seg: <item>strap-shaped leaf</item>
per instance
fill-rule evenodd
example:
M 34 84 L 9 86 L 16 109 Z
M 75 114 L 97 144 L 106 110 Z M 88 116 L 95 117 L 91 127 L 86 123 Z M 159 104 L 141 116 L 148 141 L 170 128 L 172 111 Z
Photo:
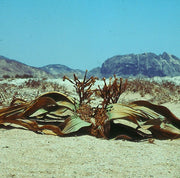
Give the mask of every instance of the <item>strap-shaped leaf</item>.
M 147 130 L 150 130 L 155 138 L 162 139 L 173 139 L 180 138 L 180 130 L 176 128 L 171 125 L 168 125 L 163 123 L 160 125 L 156 125 L 152 126 Z
M 57 102 L 61 101 L 65 101 L 70 103 L 75 104 L 75 100 L 74 102 L 73 98 L 70 97 L 65 94 L 59 92 L 53 91 L 54 92 L 49 92 L 42 95 L 39 97 L 49 97 L 56 101 Z
M 70 102 L 64 101 L 59 101 L 57 102 L 56 102 L 58 106 L 69 109 L 73 111 L 75 111 L 76 107 L 74 106 L 76 105 Z
M 22 105 L 12 106 L 1 109 L 0 110 L 0 119 L 12 116 L 13 115 L 18 115 L 18 114 L 23 112 L 27 107 L 28 104 L 24 105 L 25 104 Z
M 21 117 L 27 117 L 31 115 L 35 112 L 40 109 L 49 107 L 54 106 L 56 106 L 57 105 L 55 101 L 51 98 L 47 97 L 39 97 L 39 98 L 31 102 L 28 107 L 20 116 Z
M 65 112 L 65 111 L 69 109 L 69 110 L 74 111 L 75 109 L 74 101 L 69 97 L 61 93 L 57 92 L 50 92 L 43 95 L 42 95 L 31 102 L 26 102 L 20 103 L 15 102 L 10 106 L 6 108 L 0 110 L 0 123 L 5 123 L 8 119 L 8 123 L 12 118 L 12 120 L 19 119 L 24 119 L 28 117 L 37 117 L 41 115 L 50 113 L 58 116 Z
M 62 93 L 58 92 L 54 92 L 56 91 L 52 92 L 49 92 L 44 94 L 39 97 L 39 98 L 48 97 L 54 100 L 58 106 L 69 109 L 73 111 L 77 110 L 76 109 L 76 104 L 77 104 L 74 99 Z
M 136 124 L 139 126 L 139 124 L 138 120 L 141 120 L 143 118 L 147 120 L 148 118 L 148 116 L 142 112 L 138 110 L 136 110 L 126 105 L 118 104 L 112 104 L 108 106 L 107 110 L 108 110 L 107 114 L 109 118 L 109 120 L 111 120 L 122 119 L 127 120 Z
M 144 131 L 147 130 L 151 131 L 152 135 L 156 138 L 163 139 L 171 138 L 171 139 L 180 137 L 180 132 L 178 128 L 180 120 L 174 115 L 165 107 L 152 104 L 146 101 L 137 101 L 128 105 L 114 104 L 110 105 L 107 109 L 107 113 L 109 117 L 110 120 L 127 120 L 134 123 L 138 125 L 137 131 L 140 130 Z M 127 125 L 131 127 L 131 123 Z M 125 124 L 122 121 L 121 124 Z
M 30 117 L 37 117 L 47 113 L 49 112 L 43 108 L 42 108 L 38 110 L 29 116 Z
M 73 115 L 75 116 L 71 116 L 67 123 L 65 127 L 62 131 L 62 133 L 67 134 L 75 132 L 84 127 L 87 127 L 92 125 L 92 124 L 81 119 L 78 115 Z
M 70 103 L 69 103 L 65 101 L 63 102 L 61 102 L 59 106 L 59 104 L 54 106 L 55 107 L 50 107 L 46 106 L 43 108 L 41 108 L 31 115 L 29 116 L 31 117 L 35 117 L 45 114 L 52 114 L 58 116 L 62 116 L 62 114 L 63 114 L 68 110 L 73 111 L 75 110 L 75 106 Z
M 180 119 L 175 116 L 169 109 L 164 106 L 161 106 L 153 104 L 147 101 L 136 101 L 131 104 L 135 104 L 137 106 L 143 106 L 150 109 L 163 116 L 169 121 L 176 127 L 180 129 Z

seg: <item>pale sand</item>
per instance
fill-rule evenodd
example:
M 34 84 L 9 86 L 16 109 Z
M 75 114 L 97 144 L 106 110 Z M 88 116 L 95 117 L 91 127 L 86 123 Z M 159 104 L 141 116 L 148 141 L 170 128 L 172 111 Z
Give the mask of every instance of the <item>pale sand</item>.
M 155 140 L 154 144 L 152 144 L 147 141 L 135 142 L 116 140 L 107 140 L 99 139 L 89 136 L 66 137 L 66 138 L 48 135 L 41 135 L 27 130 L 19 129 L 11 129 L 7 130 L 0 127 L 0 177 L 23 177 L 27 178 L 32 177 L 77 177 L 143 177 L 161 177 L 165 178 L 170 177 L 180 178 L 180 140 Z M 163 105 L 170 109 L 170 110 L 180 118 L 180 103 L 167 103 Z M 138 97 L 134 98 L 133 99 L 147 99 Z M 124 97 L 128 100 L 127 95 Z M 128 96 L 132 100 L 132 96 Z

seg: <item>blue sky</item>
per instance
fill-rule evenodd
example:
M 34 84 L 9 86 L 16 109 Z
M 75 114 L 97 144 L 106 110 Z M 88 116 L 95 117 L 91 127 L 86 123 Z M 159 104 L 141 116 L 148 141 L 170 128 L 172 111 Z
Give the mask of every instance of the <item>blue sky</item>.
M 180 0 L 0 0 L 0 55 L 15 59 L 26 64 L 38 67 L 50 64 L 61 64 L 66 65 L 72 68 L 85 69 L 89 70 L 102 64 L 106 59 L 116 55 L 120 55 L 132 53 L 138 54 L 145 52 L 153 52 L 157 54 L 161 54 L 165 51 L 180 57 Z

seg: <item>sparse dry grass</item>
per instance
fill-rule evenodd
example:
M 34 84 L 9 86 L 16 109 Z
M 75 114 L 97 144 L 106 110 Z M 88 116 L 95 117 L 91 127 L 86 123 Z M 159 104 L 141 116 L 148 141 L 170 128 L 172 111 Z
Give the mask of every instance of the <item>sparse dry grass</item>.
M 0 82 L 0 106 L 5 106 L 9 105 L 11 101 L 15 98 L 19 98 L 23 99 L 27 101 L 30 101 L 34 99 L 38 96 L 45 92 L 54 91 L 62 92 L 66 94 L 69 94 L 70 92 L 63 84 L 61 85 L 52 82 L 48 82 L 45 80 L 28 79 L 23 83 L 20 85 L 11 84 L 5 83 L 1 84 Z
M 25 100 L 29 101 L 35 98 L 44 92 L 55 91 L 61 92 L 67 94 L 73 94 L 72 88 L 67 88 L 63 83 L 61 84 L 50 82 L 44 79 L 40 80 L 36 79 L 28 79 L 20 85 L 11 84 L 7 82 L 8 83 L 0 83 L 0 105 L 9 105 L 13 98 L 21 98 Z M 158 104 L 162 104 L 168 102 L 179 102 L 180 100 L 180 85 L 176 85 L 172 82 L 164 81 L 162 83 L 158 83 L 154 81 L 151 82 L 146 80 L 140 79 L 134 79 L 136 80 L 132 80 L 128 81 L 125 93 L 128 95 L 128 93 L 135 94 L 139 93 L 141 97 L 143 97 L 147 95 L 151 95 L 151 99 L 148 101 Z
M 158 104 L 162 104 L 168 102 L 176 102 L 180 101 L 180 87 L 179 85 L 175 85 L 174 83 L 166 81 L 162 81 L 162 83 L 158 83 L 154 81 L 150 81 L 139 79 L 134 79 L 136 80 L 128 81 L 127 90 L 126 92 L 138 93 L 143 97 L 146 95 L 150 95 L 152 96 L 150 100 L 150 101 Z

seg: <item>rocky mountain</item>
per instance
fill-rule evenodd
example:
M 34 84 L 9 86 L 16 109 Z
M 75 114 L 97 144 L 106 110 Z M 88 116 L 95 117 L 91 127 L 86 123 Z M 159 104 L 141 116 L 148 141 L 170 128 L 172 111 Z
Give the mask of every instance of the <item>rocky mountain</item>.
M 0 77 L 2 78 L 4 76 L 15 77 L 17 75 L 21 76 L 26 75 L 32 76 L 35 77 L 52 77 L 52 75 L 38 68 L 32 67 L 17 61 L 9 59 L 3 56 L 0 56 Z
M 177 57 L 164 52 L 163 54 L 157 55 L 153 53 L 131 54 L 123 55 L 119 55 L 112 57 L 108 59 L 103 63 L 101 67 L 95 68 L 88 72 L 88 76 L 96 76 L 100 78 L 105 77 L 107 78 L 115 74 L 122 77 L 137 77 L 137 76 L 141 77 L 168 76 L 180 76 L 180 59 Z M 31 75 L 35 77 L 62 77 L 65 75 L 72 78 L 74 73 L 80 78 L 84 76 L 85 71 L 77 69 L 72 69 L 64 65 L 58 64 L 53 64 L 49 65 L 39 68 L 29 66 L 14 60 L 11 60 L 5 57 L 0 56 L 0 77 L 3 77 L 3 75 L 15 76 L 16 75 Z
M 168 76 L 180 76 L 180 59 L 177 57 L 164 52 L 163 54 L 157 55 L 153 53 L 131 54 L 123 55 L 119 55 L 112 57 L 108 59 L 103 63 L 101 67 L 98 67 L 93 69 L 88 72 L 88 77 L 92 76 L 96 76 L 100 78 L 113 76 L 115 74 L 119 76 L 126 77 L 137 77 L 137 76 L 141 77 Z M 62 77 L 65 75 L 72 77 L 74 73 L 80 78 L 84 77 L 84 72 L 85 71 L 72 69 L 66 66 L 58 64 L 54 65 L 48 65 L 41 68 L 43 70 L 54 75 Z
M 169 54 L 165 52 L 163 54 L 157 55 L 153 53 L 132 54 L 124 55 L 118 55 L 108 59 L 104 62 L 99 70 L 99 76 L 109 77 L 114 75 L 115 74 L 119 76 L 125 77 L 134 76 L 144 76 L 148 77 L 161 76 L 161 77 L 166 76 L 180 76 L 180 60 L 178 57 Z
M 64 65 L 58 64 L 50 64 L 52 65 L 47 65 L 43 67 L 39 68 L 42 69 L 44 71 L 45 71 L 57 77 L 63 77 L 65 75 L 69 77 L 73 77 L 73 74 L 75 74 L 79 77 L 77 78 L 81 78 L 83 77 L 85 72 L 81 70 L 77 69 L 72 69 Z

